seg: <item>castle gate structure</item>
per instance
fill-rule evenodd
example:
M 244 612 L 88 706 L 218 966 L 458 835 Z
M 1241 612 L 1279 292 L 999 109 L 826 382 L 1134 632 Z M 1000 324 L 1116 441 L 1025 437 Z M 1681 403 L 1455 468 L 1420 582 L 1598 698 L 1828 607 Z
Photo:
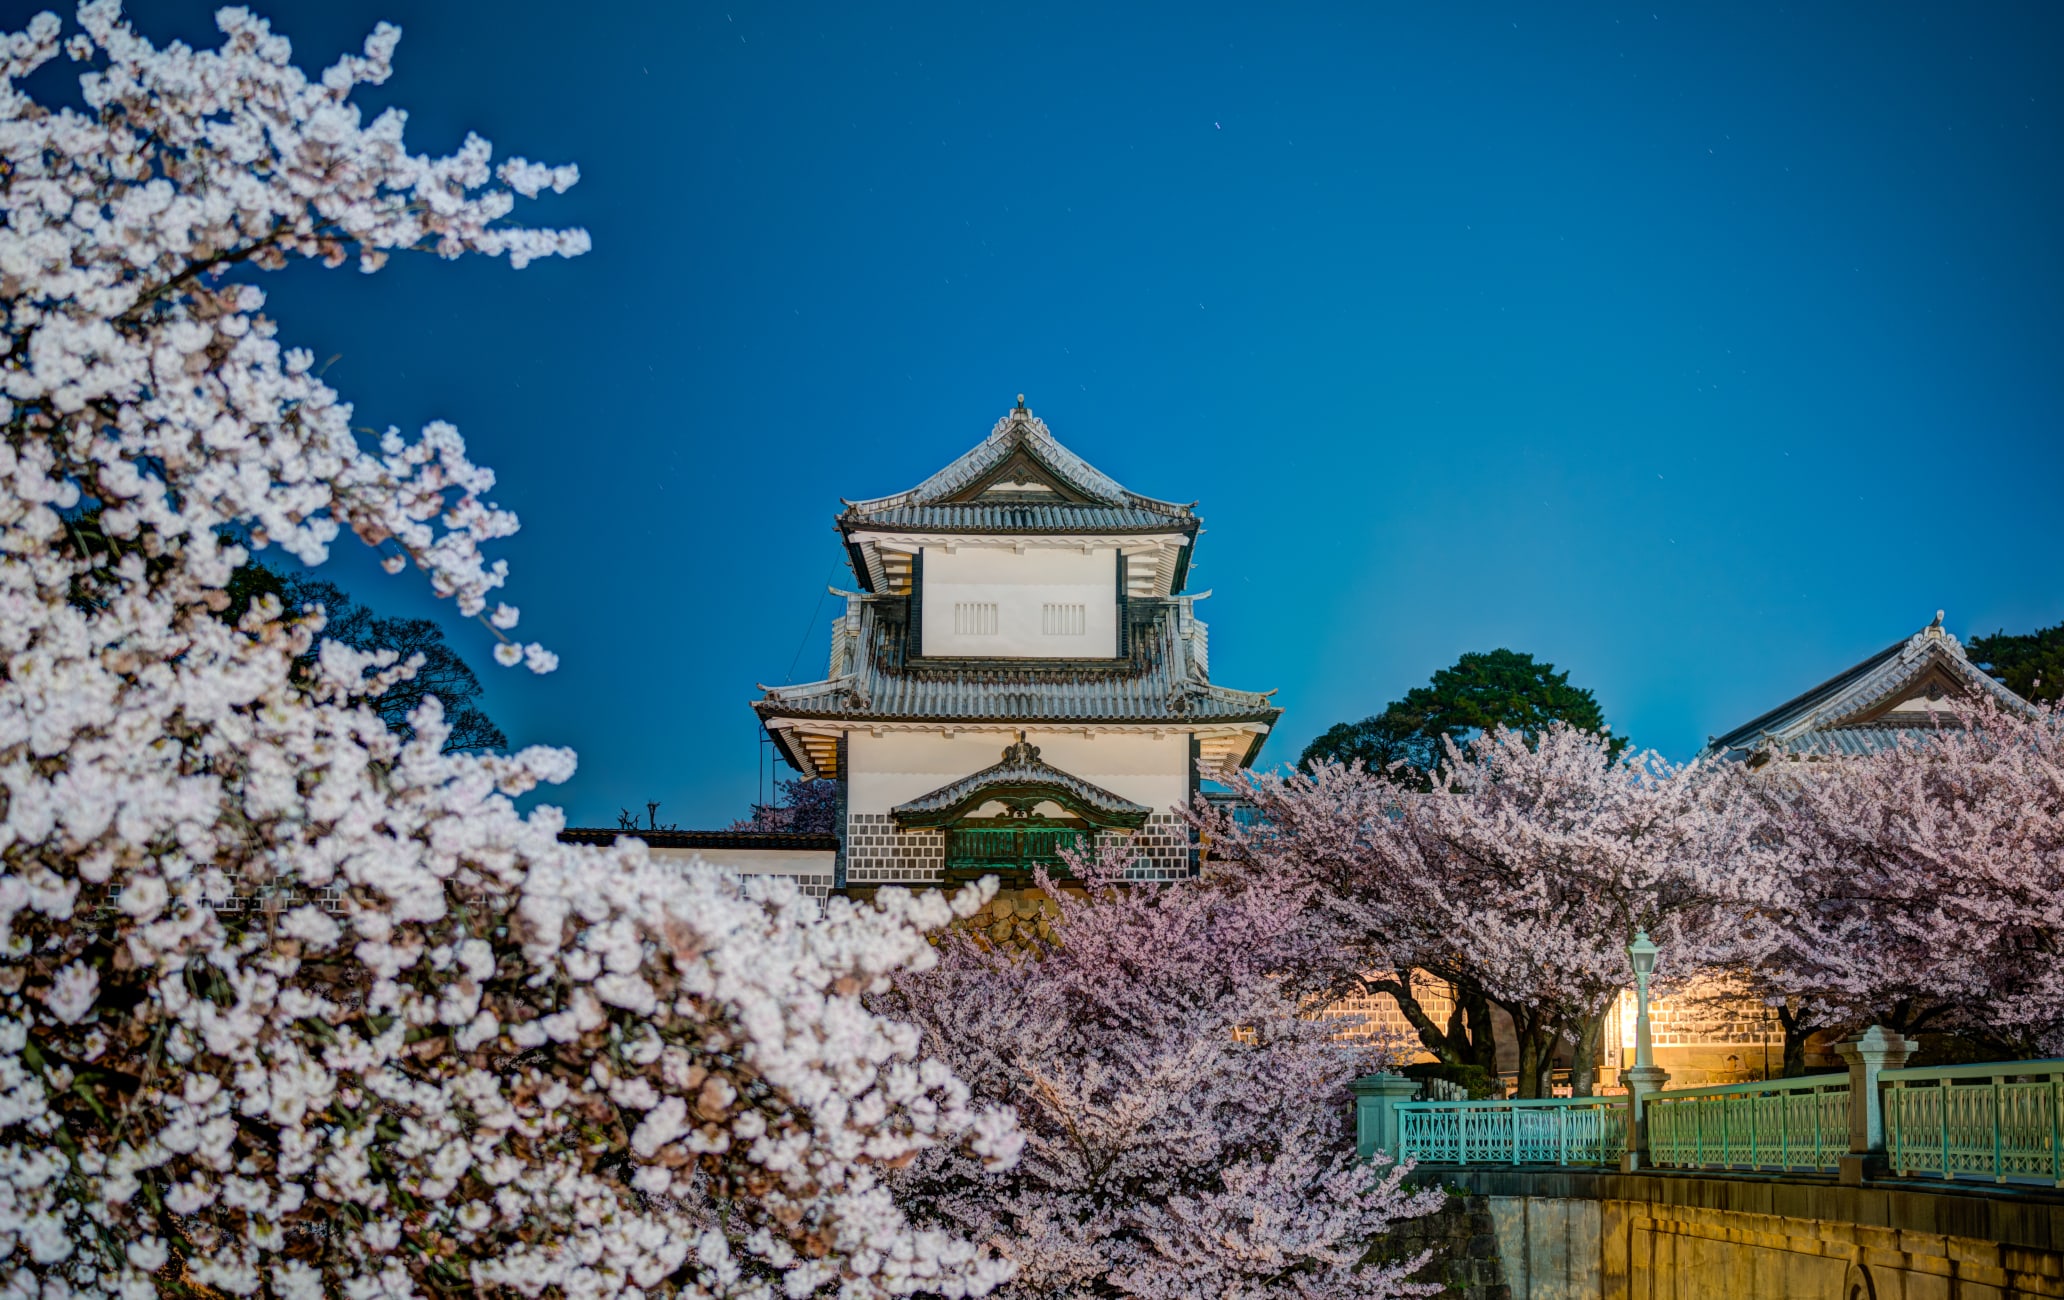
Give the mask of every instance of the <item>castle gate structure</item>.
M 1251 764 L 1280 714 L 1270 695 L 1219 686 L 1209 676 L 1208 631 L 1186 586 L 1201 522 L 1191 507 L 1130 492 L 1061 445 L 1021 397 L 984 440 L 908 491 L 845 504 L 836 520 L 856 581 L 834 626 L 823 680 L 763 689 L 753 706 L 787 762 L 804 776 L 837 782 L 839 793 L 832 889 L 864 893 L 884 884 L 928 885 L 999 874 L 1008 888 L 1025 884 L 1035 866 L 1061 873 L 1061 848 L 1123 844 L 1135 879 L 1181 880 L 1197 870 L 1193 838 L 1175 811 L 1197 797 L 1197 764 Z

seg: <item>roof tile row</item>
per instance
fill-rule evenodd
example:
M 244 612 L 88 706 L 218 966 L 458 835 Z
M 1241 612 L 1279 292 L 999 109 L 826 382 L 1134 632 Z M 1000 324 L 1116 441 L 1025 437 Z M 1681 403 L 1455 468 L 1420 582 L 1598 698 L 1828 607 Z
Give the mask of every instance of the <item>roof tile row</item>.
M 770 689 L 754 706 L 762 717 L 833 717 L 859 719 L 956 720 L 1273 721 L 1281 712 L 1265 695 L 1212 685 L 1201 665 L 1191 663 L 1177 625 L 1188 601 L 1178 598 L 1153 602 L 1137 601 L 1127 656 L 1109 664 L 913 659 L 908 653 L 907 601 L 880 598 L 863 602 L 854 671 L 825 681 Z

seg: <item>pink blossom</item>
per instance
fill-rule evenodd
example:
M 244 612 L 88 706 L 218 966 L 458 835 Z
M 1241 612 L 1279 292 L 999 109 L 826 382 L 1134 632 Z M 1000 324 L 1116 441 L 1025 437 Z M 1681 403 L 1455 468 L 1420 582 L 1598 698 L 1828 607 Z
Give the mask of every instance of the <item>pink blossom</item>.
M 1013 1107 L 1023 1153 L 1004 1169 L 967 1149 L 936 1147 L 897 1176 L 897 1194 L 913 1215 L 971 1237 L 995 1240 L 1018 1267 L 1011 1295 L 1246 1296 L 1284 1300 L 1313 1296 L 1382 1297 L 1420 1293 L 1404 1280 L 1422 1261 L 1366 1263 L 1367 1247 L 1398 1221 L 1433 1209 L 1439 1193 L 1405 1191 L 1402 1169 L 1355 1164 L 1348 1080 L 1388 1062 L 1384 1054 L 1340 1037 L 1275 974 L 1305 917 L 1300 898 L 1210 884 L 1118 885 L 1130 855 L 1108 847 L 1101 859 L 1075 861 L 1095 897 L 1086 901 L 1048 885 L 1058 940 L 1036 952 L 994 947 L 962 933 L 943 940 L 938 970 L 899 976 L 882 1008 L 924 1026 L 926 1046 L 985 1098 Z

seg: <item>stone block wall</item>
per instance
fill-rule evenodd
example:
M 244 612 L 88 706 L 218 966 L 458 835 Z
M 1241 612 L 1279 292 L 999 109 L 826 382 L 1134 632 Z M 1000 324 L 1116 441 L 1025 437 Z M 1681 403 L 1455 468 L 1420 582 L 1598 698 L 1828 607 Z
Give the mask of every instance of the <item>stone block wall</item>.
M 1403 1222 L 1371 1252 L 1374 1259 L 1399 1260 L 1428 1250 L 1432 1254 L 1426 1265 L 1413 1275 L 1412 1281 L 1441 1286 L 1433 1300 L 1514 1300 L 1514 1293 L 1505 1280 L 1489 1197 L 1452 1193 L 1438 1212 Z
M 904 831 L 885 813 L 852 813 L 848 815 L 845 841 L 848 884 L 933 884 L 942 880 L 948 832 L 935 829 Z M 1125 875 L 1131 880 L 1166 881 L 1189 879 L 1195 874 L 1191 860 L 1192 835 L 1188 825 L 1172 814 L 1156 812 L 1131 839 L 1139 855 Z
M 1808 1177 L 1619 1174 L 1600 1170 L 1443 1170 L 1442 1181 L 1486 1201 L 1504 1281 L 1513 1300 L 1968 1300 L 2056 1300 L 2064 1295 L 2064 1195 L 2049 1189 L 1983 1190 L 1909 1180 L 1883 1180 L 1856 1187 Z

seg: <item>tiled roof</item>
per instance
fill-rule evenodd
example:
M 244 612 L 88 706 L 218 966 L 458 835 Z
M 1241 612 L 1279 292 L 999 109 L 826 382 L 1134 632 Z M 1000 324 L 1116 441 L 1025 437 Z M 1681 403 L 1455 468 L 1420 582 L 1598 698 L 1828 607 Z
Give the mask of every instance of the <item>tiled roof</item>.
M 1049 787 L 1063 792 L 1084 810 L 1099 815 L 1111 824 L 1137 826 L 1144 823 L 1151 810 L 1042 761 L 1039 748 L 1021 740 L 1005 749 L 1002 761 L 890 810 L 899 823 L 921 823 L 931 816 L 948 813 L 988 791 L 1024 790 L 1028 787 Z
M 907 655 L 908 601 L 900 598 L 858 598 L 860 617 L 847 672 L 824 681 L 768 689 L 754 707 L 761 717 L 942 721 L 1264 721 L 1272 724 L 1281 712 L 1266 695 L 1214 686 L 1191 647 L 1200 643 L 1186 597 L 1129 602 L 1128 656 L 1113 661 L 913 659 Z
M 1061 445 L 1042 422 L 1021 404 L 1000 419 L 984 440 L 911 490 L 875 499 L 849 503 L 838 521 L 845 531 L 868 526 L 954 531 L 1009 532 L 1139 531 L 1149 529 L 1195 529 L 1196 519 L 1190 507 L 1133 494 Z M 1066 492 L 1057 503 L 1014 501 L 948 501 L 975 485 L 1021 450 Z
M 1876 726 L 1832 727 L 1805 733 L 1788 742 L 1785 747 L 1787 753 L 1800 756 L 1823 755 L 1847 756 L 1874 753 L 1895 747 L 1904 739 L 1920 740 L 1926 737 L 1932 729 L 1920 727 Z
M 1961 643 L 1943 628 L 1940 613 L 1933 623 L 1822 684 L 1707 743 L 1706 755 L 1744 760 L 1758 753 L 1866 753 L 1896 743 L 1899 736 L 1923 736 L 1928 728 L 1897 725 L 1899 720 L 1883 717 L 1884 708 L 1922 686 L 1931 674 L 1974 696 L 1988 696 L 2013 708 L 2027 708 L 2026 701 L 1968 661 Z
M 837 835 L 830 834 L 754 831 L 693 831 L 634 829 L 566 828 L 557 835 L 561 842 L 608 846 L 623 838 L 637 838 L 653 848 L 690 849 L 761 849 L 803 851 L 813 850 L 834 851 L 838 848 Z
M 850 523 L 900 531 L 1090 534 L 1181 531 L 1187 527 L 1187 519 L 1144 507 L 1125 505 L 1103 505 L 986 502 L 900 505 L 864 514 L 848 513 Z

